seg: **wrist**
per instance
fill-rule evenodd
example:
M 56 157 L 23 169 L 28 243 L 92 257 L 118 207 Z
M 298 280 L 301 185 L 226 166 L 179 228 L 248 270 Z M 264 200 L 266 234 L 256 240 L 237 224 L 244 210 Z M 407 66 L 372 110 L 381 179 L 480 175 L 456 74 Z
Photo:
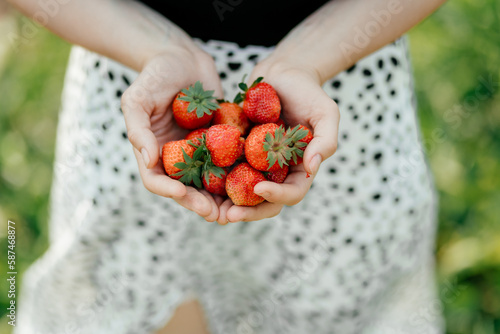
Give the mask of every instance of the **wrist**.
M 147 64 L 155 58 L 167 54 L 176 55 L 179 59 L 200 58 L 204 57 L 204 52 L 194 44 L 194 42 L 189 37 L 171 36 L 168 39 L 157 43 L 152 43 L 151 47 L 142 51 L 138 63 L 138 70 L 142 71 Z
M 128 49 L 128 55 L 132 58 L 134 70 L 141 71 L 153 59 L 162 54 L 169 53 L 196 53 L 201 51 L 195 44 L 191 37 L 179 27 L 163 16 L 142 3 L 134 2 L 118 2 L 124 4 L 120 6 L 128 16 L 128 20 L 132 23 L 131 32 L 127 43 Z
M 322 84 L 322 79 L 320 74 L 315 67 L 311 65 L 312 64 L 297 57 L 289 56 L 283 56 L 277 53 L 274 53 L 259 63 L 256 67 L 254 73 L 264 76 L 267 81 L 272 80 L 275 78 L 285 78 L 299 74 L 307 77 L 320 85 Z

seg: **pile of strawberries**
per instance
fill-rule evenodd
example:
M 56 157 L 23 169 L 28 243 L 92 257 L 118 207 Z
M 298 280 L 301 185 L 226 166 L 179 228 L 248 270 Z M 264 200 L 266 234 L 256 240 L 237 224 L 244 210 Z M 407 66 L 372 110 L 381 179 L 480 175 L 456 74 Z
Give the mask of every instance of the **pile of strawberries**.
M 173 103 L 173 114 L 178 126 L 192 131 L 183 140 L 168 142 L 162 147 L 162 160 L 167 175 L 188 185 L 194 185 L 216 195 L 229 196 L 235 205 L 254 206 L 263 202 L 264 198 L 254 193 L 253 189 L 256 184 L 266 180 L 281 183 L 286 179 L 289 167 L 302 163 L 303 152 L 313 137 L 311 131 L 301 124 L 286 130 L 284 122 L 280 119 L 281 105 L 278 95 L 271 85 L 262 81 L 261 76 L 249 87 L 244 83 L 238 84 L 243 92 L 238 94 L 233 103 L 225 101 L 216 101 L 212 91 L 205 91 L 199 81 L 190 87 L 179 92 Z

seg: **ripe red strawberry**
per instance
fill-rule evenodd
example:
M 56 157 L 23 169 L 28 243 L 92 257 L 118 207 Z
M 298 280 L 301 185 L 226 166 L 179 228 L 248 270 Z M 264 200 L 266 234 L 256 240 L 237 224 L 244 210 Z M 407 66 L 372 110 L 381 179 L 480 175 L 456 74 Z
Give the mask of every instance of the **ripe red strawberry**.
M 248 162 L 251 166 L 258 170 L 272 172 L 277 171 L 297 156 L 302 156 L 303 152 L 300 148 L 306 146 L 306 143 L 298 143 L 307 133 L 298 126 L 285 132 L 284 127 L 271 123 L 259 125 L 252 129 L 245 142 L 245 155 Z
M 241 137 L 239 139 L 240 143 L 239 143 L 241 151 L 240 157 L 238 157 L 242 159 L 240 160 L 244 160 L 245 158 L 244 148 L 245 146 L 245 138 Z
M 248 88 L 245 83 L 240 83 L 239 86 L 245 93 L 239 93 L 235 98 L 234 102 L 239 104 L 239 103 L 243 102 L 243 110 L 249 119 L 254 122 L 263 124 L 276 122 L 279 118 L 281 110 L 281 106 L 279 98 L 273 87 L 269 84 L 262 81 L 264 77 L 260 77 Z
M 235 103 L 225 102 L 219 104 L 219 109 L 215 110 L 212 122 L 213 125 L 222 124 L 227 124 L 232 125 L 236 127 L 240 130 L 242 136 L 247 134 L 251 124 L 247 117 L 242 108 Z
M 254 186 L 260 182 L 267 180 L 262 173 L 254 169 L 247 163 L 241 163 L 234 168 L 228 175 L 226 181 L 226 190 L 229 197 L 235 205 L 246 206 L 254 206 L 263 202 L 264 198 L 254 193 Z
M 289 167 L 286 165 L 284 165 L 284 166 L 276 171 L 267 173 L 266 176 L 266 178 L 270 181 L 272 181 L 278 183 L 283 183 L 285 180 L 287 176 L 289 171 Z
M 200 178 L 201 172 L 201 168 L 204 162 L 200 161 L 202 151 L 189 144 L 187 140 L 181 140 L 177 141 L 173 141 L 165 143 L 162 149 L 162 155 L 163 165 L 166 172 L 172 179 L 177 179 L 187 185 L 194 183 L 197 187 L 201 187 L 202 184 Z
M 201 128 L 193 131 L 186 135 L 185 139 L 187 140 L 191 140 L 192 143 L 198 146 L 201 142 L 200 141 L 202 138 L 203 134 L 205 134 L 208 130 L 208 128 Z
M 213 111 L 220 107 L 213 96 L 213 91 L 205 91 L 201 82 L 197 81 L 195 84 L 186 89 L 182 89 L 178 94 L 172 105 L 174 118 L 179 126 L 186 129 L 194 129 L 202 127 L 210 122 L 213 116 Z
M 284 126 L 282 127 L 286 128 L 286 125 L 284 121 L 280 118 L 281 119 L 279 119 L 274 123 L 277 124 L 279 126 Z
M 312 141 L 313 137 L 312 132 L 306 127 L 300 124 L 299 129 L 307 131 L 307 135 L 303 138 L 298 141 L 295 145 L 301 149 L 299 150 L 305 151 L 307 144 L 308 144 Z M 293 155 L 289 165 L 294 166 L 299 164 L 303 162 L 303 152 L 302 155 Z M 298 143 L 306 143 L 306 145 L 300 144 Z
M 226 167 L 230 166 L 241 156 L 242 146 L 240 143 L 240 131 L 235 126 L 225 124 L 223 125 L 214 125 L 209 128 L 206 134 L 206 147 L 210 153 L 213 164 L 219 167 Z
M 227 195 L 225 187 L 227 174 L 227 170 L 225 167 L 224 169 L 219 167 L 214 166 L 208 169 L 203 172 L 203 176 L 202 181 L 204 188 L 209 192 L 216 195 L 225 196 Z

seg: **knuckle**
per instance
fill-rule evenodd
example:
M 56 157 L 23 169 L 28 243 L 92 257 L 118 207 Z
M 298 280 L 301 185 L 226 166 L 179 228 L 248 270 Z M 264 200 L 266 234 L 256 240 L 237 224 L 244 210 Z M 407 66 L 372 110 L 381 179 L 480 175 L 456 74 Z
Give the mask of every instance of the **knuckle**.
M 324 114 L 330 114 L 336 110 L 338 108 L 336 102 L 330 97 L 325 93 L 319 101 L 317 102 Z
M 331 142 L 330 149 L 330 156 L 334 154 L 337 150 L 338 146 L 338 142 L 336 139 L 332 144 Z
M 293 198 L 289 201 L 288 205 L 292 206 L 297 204 L 301 202 L 302 198 L 303 197 L 298 197 L 298 196 Z
M 333 99 L 328 97 L 325 101 L 325 105 L 324 112 L 329 116 L 329 120 L 332 124 L 335 128 L 337 123 L 340 118 L 340 114 L 339 109 L 337 104 Z
M 336 101 L 331 97 L 327 95 L 325 97 L 325 106 L 327 106 L 329 111 L 338 111 L 338 105 Z
M 121 106 L 123 111 L 125 112 L 129 107 L 132 103 L 133 98 L 132 87 L 127 88 L 122 95 L 121 100 Z
M 278 216 L 281 212 L 283 208 L 283 205 L 280 205 L 275 212 L 272 217 Z
M 198 54 L 196 59 L 198 70 L 198 72 L 202 73 L 205 75 L 211 74 L 214 70 L 217 73 L 215 62 L 213 56 L 203 51 Z
M 134 129 L 128 129 L 127 134 L 129 141 L 135 146 L 138 144 L 140 136 L 140 130 L 138 129 L 132 128 Z M 136 148 L 140 149 L 137 147 L 136 147 Z
M 204 65 L 210 65 L 215 64 L 214 62 L 214 58 L 208 53 L 203 51 L 199 53 L 199 58 L 200 62 Z
M 151 107 L 151 93 L 147 90 L 141 85 L 134 82 L 129 88 L 124 91 L 121 98 L 121 107 L 124 114 L 126 116 L 128 112 L 141 107 L 142 106 L 147 107 Z
M 327 100 L 329 100 L 329 109 L 333 110 L 334 111 L 338 111 L 338 105 L 335 100 L 334 100 L 331 98 Z
M 144 179 L 146 178 L 142 177 L 142 181 L 143 185 L 149 192 L 154 193 L 151 183 Z

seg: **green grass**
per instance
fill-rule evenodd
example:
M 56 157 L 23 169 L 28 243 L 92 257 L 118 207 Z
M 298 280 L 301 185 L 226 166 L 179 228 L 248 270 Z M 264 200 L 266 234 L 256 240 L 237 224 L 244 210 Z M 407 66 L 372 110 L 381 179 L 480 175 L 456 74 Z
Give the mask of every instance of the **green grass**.
M 475 1 L 469 0 L 451 1 L 412 31 L 410 37 L 421 125 L 440 196 L 440 220 L 437 253 L 439 287 L 449 334 L 487 334 L 500 333 L 500 97 L 500 6 L 496 0 Z M 8 217 L 17 222 L 17 269 L 21 274 L 47 247 L 48 200 L 52 173 L 56 124 L 64 73 L 70 45 L 43 30 L 39 30 L 35 37 L 11 53 L 0 79 L 0 219 L 0 249 L 6 249 L 5 226 Z M 7 303 L 6 282 L 1 282 L 0 315 L 4 315 Z M 10 329 L 3 320 L 0 324 L 0 332 L 8 333 Z M 6 262 L 1 260 L 0 271 L 6 273 Z M 492 81 L 494 86 L 483 84 Z

